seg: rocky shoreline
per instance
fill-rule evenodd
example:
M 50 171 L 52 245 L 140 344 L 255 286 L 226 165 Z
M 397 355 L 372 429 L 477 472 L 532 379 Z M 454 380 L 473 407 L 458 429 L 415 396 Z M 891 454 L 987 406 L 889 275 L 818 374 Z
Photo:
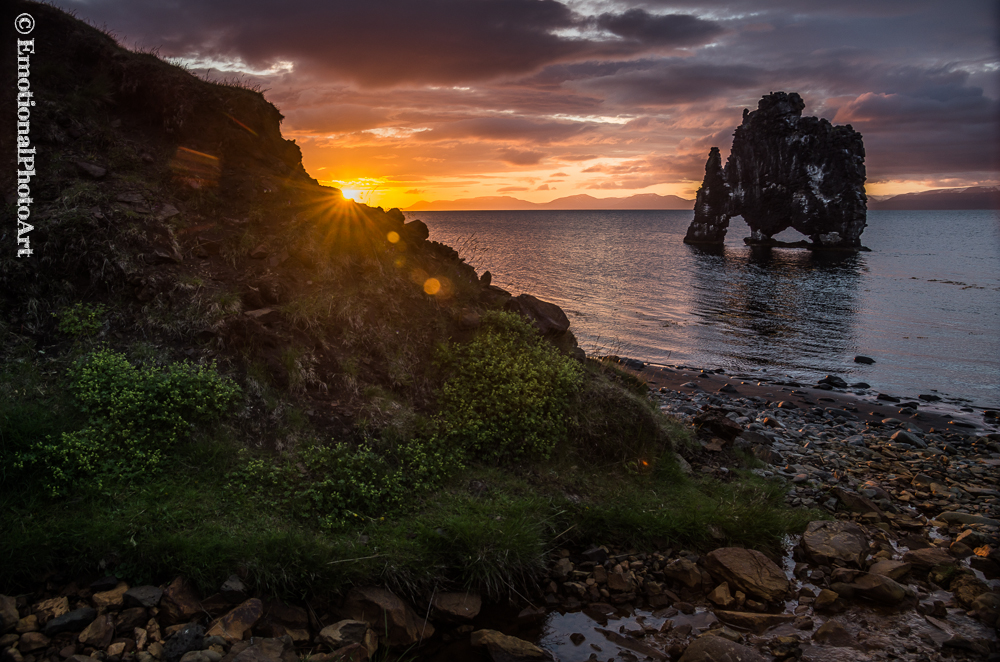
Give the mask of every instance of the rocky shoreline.
M 409 659 L 578 660 L 881 660 L 1000 659 L 997 637 L 1000 615 L 1000 434 L 972 434 L 946 411 L 925 412 L 904 402 L 887 412 L 887 400 L 867 399 L 840 386 L 763 383 L 714 371 L 632 365 L 650 384 L 662 410 L 695 427 L 697 442 L 677 449 L 683 470 L 723 479 L 750 455 L 760 463 L 753 472 L 789 481 L 788 505 L 825 511 L 778 556 L 724 546 L 704 554 L 679 549 L 629 550 L 610 545 L 554 551 L 547 577 L 515 612 L 484 605 L 479 596 L 461 593 L 434 594 L 415 608 L 384 588 L 359 587 L 336 599 L 295 604 L 255 597 L 235 574 L 213 595 L 199 596 L 183 577 L 161 586 L 130 586 L 114 577 L 67 580 L 54 576 L 34 594 L 0 597 L 0 648 L 5 662 L 271 662 L 367 660 L 386 651 L 407 652 Z

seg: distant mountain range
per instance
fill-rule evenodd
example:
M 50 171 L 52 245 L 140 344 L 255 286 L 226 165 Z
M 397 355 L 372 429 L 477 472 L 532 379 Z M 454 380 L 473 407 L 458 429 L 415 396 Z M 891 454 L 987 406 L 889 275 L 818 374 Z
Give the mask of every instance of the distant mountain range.
M 509 196 L 487 196 L 452 200 L 418 201 L 402 211 L 497 210 L 693 210 L 694 201 L 671 195 L 664 196 L 648 193 L 622 197 L 597 198 L 584 194 L 561 197 L 545 203 L 536 203 Z M 1000 187 L 970 187 L 966 188 L 938 189 L 892 196 L 869 196 L 868 210 L 947 210 L 1000 209 Z
M 971 187 L 967 188 L 938 189 L 898 195 L 880 200 L 870 196 L 868 210 L 960 210 L 983 209 L 1000 209 L 1000 190 L 996 187 Z
M 598 198 L 585 194 L 574 195 L 558 198 L 546 203 L 535 203 L 508 196 L 489 196 L 452 200 L 420 201 L 402 210 L 408 211 L 487 210 L 688 210 L 693 209 L 694 200 L 688 200 L 672 195 L 664 196 L 648 193 L 622 197 Z

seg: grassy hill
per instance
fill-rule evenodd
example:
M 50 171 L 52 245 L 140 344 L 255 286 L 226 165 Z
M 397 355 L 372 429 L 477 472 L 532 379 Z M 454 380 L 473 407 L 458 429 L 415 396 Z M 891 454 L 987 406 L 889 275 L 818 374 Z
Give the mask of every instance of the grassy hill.
M 299 595 L 339 589 L 353 582 L 380 582 L 410 595 L 442 586 L 465 586 L 496 597 L 530 589 L 552 546 L 596 543 L 701 545 L 721 540 L 752 546 L 770 546 L 805 517 L 783 510 L 781 487 L 740 472 L 727 484 L 683 475 L 675 458 L 690 433 L 651 406 L 644 384 L 609 363 L 582 357 L 569 331 L 542 333 L 520 301 L 489 285 L 449 247 L 428 241 L 426 227 L 393 211 L 358 204 L 317 183 L 303 170 L 299 149 L 280 135 L 281 113 L 255 89 L 202 81 L 152 54 L 123 49 L 110 36 L 46 4 L 15 2 L 37 19 L 30 81 L 36 99 L 29 136 L 37 149 L 30 256 L 18 257 L 8 229 L 0 255 L 0 589 L 8 593 L 52 574 L 114 574 L 133 582 L 159 581 L 181 573 L 210 588 L 238 569 L 258 591 Z M 3 169 L 4 229 L 15 227 L 14 163 Z M 11 135 L 3 131 L 2 154 L 13 154 Z

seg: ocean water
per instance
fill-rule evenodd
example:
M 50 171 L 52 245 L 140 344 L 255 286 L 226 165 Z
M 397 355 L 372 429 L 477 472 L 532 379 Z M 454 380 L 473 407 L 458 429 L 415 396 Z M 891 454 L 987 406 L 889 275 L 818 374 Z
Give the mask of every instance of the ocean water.
M 851 381 L 864 381 L 881 391 L 908 397 L 934 390 L 983 406 L 1000 407 L 1000 213 L 993 211 L 871 211 L 862 240 L 871 253 L 823 255 L 800 249 L 749 249 L 742 240 L 750 231 L 740 217 L 732 221 L 723 250 L 711 250 L 685 245 L 682 240 L 693 213 L 689 211 L 470 211 L 462 212 L 407 212 L 407 220 L 421 219 L 428 225 L 431 238 L 455 247 L 478 271 L 491 270 L 493 283 L 516 294 L 529 293 L 562 306 L 580 343 L 588 353 L 611 353 L 665 365 L 688 365 L 811 381 L 830 373 Z M 855 354 L 875 358 L 873 366 L 854 363 Z M 788 230 L 777 238 L 802 239 L 795 231 Z

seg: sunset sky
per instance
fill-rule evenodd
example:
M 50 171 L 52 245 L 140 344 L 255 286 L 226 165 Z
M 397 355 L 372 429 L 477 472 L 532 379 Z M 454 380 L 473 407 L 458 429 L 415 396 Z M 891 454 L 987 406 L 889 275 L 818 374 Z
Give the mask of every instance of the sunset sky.
M 298 0 L 55 0 L 54 4 L 116 34 L 123 45 L 155 49 L 208 79 L 239 78 L 258 84 L 285 116 L 282 132 L 301 146 L 307 171 L 316 178 L 372 205 L 405 207 L 417 201 L 503 195 L 539 202 L 582 192 L 601 197 L 654 193 L 694 198 L 711 145 L 722 147 L 724 158 L 743 110 L 771 91 L 799 92 L 807 104 L 804 113 L 851 125 L 865 136 L 869 194 L 890 194 L 935 188 L 998 184 L 1000 93 L 999 3 L 988 0 L 876 0 L 701 2 L 533 0 Z

